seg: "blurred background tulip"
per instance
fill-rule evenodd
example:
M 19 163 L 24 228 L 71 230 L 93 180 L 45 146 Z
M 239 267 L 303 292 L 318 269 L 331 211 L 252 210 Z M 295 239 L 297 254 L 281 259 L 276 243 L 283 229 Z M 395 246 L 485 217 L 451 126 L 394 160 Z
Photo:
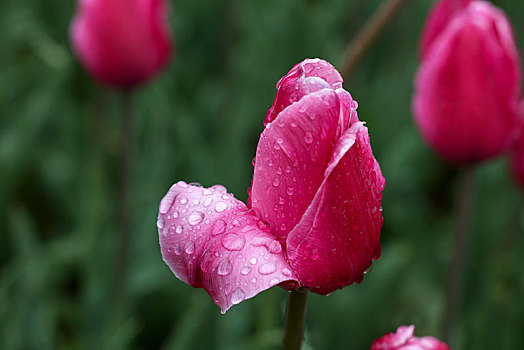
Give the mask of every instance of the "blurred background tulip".
M 423 41 L 423 57 L 416 79 L 413 105 L 416 122 L 422 134 L 429 144 L 444 158 L 455 163 L 473 163 L 485 160 L 501 153 L 509 148 L 517 127 L 517 115 L 521 94 L 521 62 L 516 46 L 511 25 L 503 11 L 484 1 L 473 1 L 454 16 L 449 16 L 449 22 L 432 40 L 428 38 L 440 28 L 434 28 L 437 16 L 443 15 L 439 12 L 430 15 L 430 20 Z M 435 11 L 441 10 L 442 6 L 437 6 Z M 441 4 L 446 4 L 451 1 L 445 0 Z
M 173 47 L 168 21 L 168 3 L 164 0 L 78 0 L 77 12 L 71 24 L 71 42 L 78 57 L 88 72 L 103 83 L 124 89 L 129 89 L 145 82 L 162 69 L 168 62 Z
M 400 326 L 395 333 L 388 333 L 381 338 L 374 341 L 371 347 L 371 350 L 449 350 L 449 347 L 444 343 L 435 338 L 427 336 L 421 338 L 414 336 L 415 326 Z

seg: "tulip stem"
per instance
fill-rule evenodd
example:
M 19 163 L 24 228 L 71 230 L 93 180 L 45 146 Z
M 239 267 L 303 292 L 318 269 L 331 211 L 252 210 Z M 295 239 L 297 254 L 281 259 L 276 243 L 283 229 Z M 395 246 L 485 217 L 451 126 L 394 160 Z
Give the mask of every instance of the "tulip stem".
M 307 293 L 306 289 L 296 289 L 288 293 L 288 298 L 283 343 L 283 350 L 300 350 L 303 339 L 304 328 L 306 311 Z
M 340 66 L 340 72 L 345 81 L 349 79 L 358 64 L 371 46 L 376 40 L 384 29 L 391 21 L 401 9 L 408 0 L 385 0 L 360 31 L 347 46 L 342 60 Z
M 469 233 L 472 209 L 473 205 L 475 184 L 475 167 L 469 166 L 459 170 L 459 186 L 456 201 L 456 224 L 454 234 L 454 251 L 448 268 L 448 272 L 447 276 L 448 280 L 444 313 L 441 326 L 443 338 L 448 343 L 451 341 L 454 329 L 456 325 L 458 311 L 460 307 L 462 290 L 464 282 L 464 278 L 469 239 Z
M 119 230 L 116 251 L 116 271 L 114 297 L 118 297 L 122 295 L 125 288 L 128 259 L 130 228 L 129 221 L 129 189 L 131 162 L 132 115 L 132 93 L 126 90 L 122 97 L 122 108 L 121 123 L 122 137 L 120 147 L 118 201 L 118 210 Z

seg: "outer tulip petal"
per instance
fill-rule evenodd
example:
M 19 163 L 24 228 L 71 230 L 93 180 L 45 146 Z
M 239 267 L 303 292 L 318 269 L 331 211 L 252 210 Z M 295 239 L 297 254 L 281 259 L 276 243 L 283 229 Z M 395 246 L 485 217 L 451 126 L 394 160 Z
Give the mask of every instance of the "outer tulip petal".
M 449 350 L 449 347 L 444 343 L 433 337 L 425 337 L 419 338 L 414 336 L 415 327 L 411 325 L 412 326 L 402 326 L 397 329 L 396 333 L 388 333 L 381 338 L 376 340 L 372 343 L 371 350 Z
M 268 111 L 263 125 L 266 125 L 274 120 L 282 110 L 294 103 L 300 101 L 305 95 L 327 88 L 337 89 L 342 88 L 342 78 L 336 69 L 329 62 L 319 59 L 306 59 L 293 67 L 277 84 L 277 93 L 273 104 Z
M 361 123 L 355 123 L 338 141 L 325 174 L 325 179 L 298 225 L 287 236 L 287 248 L 288 258 L 301 283 L 316 293 L 327 294 L 352 283 L 361 281 L 364 271 L 370 267 L 372 261 L 380 256 L 380 245 L 379 240 L 382 223 L 381 195 L 385 182 L 377 163 L 372 154 L 367 128 Z
M 482 161 L 500 153 L 509 147 L 515 127 L 521 78 L 519 65 L 515 60 L 514 52 L 506 50 L 500 39 L 505 27 L 498 22 L 507 22 L 499 11 L 485 2 L 476 1 L 451 22 L 432 46 L 432 52 L 422 64 L 416 79 L 416 91 L 413 104 L 416 121 L 422 133 L 429 143 L 445 158 L 453 162 L 468 163 Z
M 162 200 L 159 209 L 158 226 L 161 250 L 164 260 L 178 278 L 194 287 L 201 287 L 205 289 L 224 313 L 233 305 L 252 297 L 260 292 L 283 282 L 292 283 L 297 280 L 286 259 L 281 246 L 269 232 L 268 228 L 242 203 L 227 193 L 224 187 L 220 186 L 205 188 L 189 185 L 183 182 L 174 184 Z
M 257 149 L 253 181 L 250 198 L 252 206 L 270 226 L 272 232 L 284 245 L 287 234 L 299 221 L 323 180 L 323 173 L 331 155 L 336 138 L 340 110 L 338 97 L 334 90 L 325 89 L 304 97 L 297 103 L 291 105 L 281 112 L 276 121 L 267 125 L 261 136 Z
M 421 39 L 420 50 L 420 56 L 423 60 L 429 50 L 429 49 L 437 37 L 459 12 L 466 8 L 473 0 L 443 0 L 436 2 L 429 15 L 425 25 Z

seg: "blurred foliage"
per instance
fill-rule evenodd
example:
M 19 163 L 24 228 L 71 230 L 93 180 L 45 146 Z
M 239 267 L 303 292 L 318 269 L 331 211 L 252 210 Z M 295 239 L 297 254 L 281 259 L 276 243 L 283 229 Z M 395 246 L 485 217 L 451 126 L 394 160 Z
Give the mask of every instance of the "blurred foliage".
M 243 201 L 252 176 L 251 162 L 267 108 L 271 105 L 277 80 L 304 57 L 322 57 L 338 65 L 347 43 L 381 2 L 377 0 L 174 1 L 170 18 L 177 41 L 177 55 L 167 71 L 136 94 L 133 143 L 132 242 L 128 286 L 118 302 L 111 298 L 116 232 L 117 147 L 120 139 L 119 118 L 121 96 L 94 83 L 76 62 L 68 42 L 68 24 L 76 6 L 72 0 L 4 0 L 0 1 L 0 291 L 0 349 L 279 349 L 286 293 L 276 287 L 221 314 L 204 291 L 193 289 L 178 281 L 161 260 L 155 224 L 158 202 L 173 182 L 183 179 L 208 186 L 220 182 Z M 453 203 L 456 187 L 456 169 L 442 162 L 423 144 L 413 124 L 410 109 L 413 76 L 417 65 L 417 39 L 431 0 L 411 0 L 373 47 L 345 86 L 359 102 L 359 114 L 370 129 L 374 151 L 387 180 L 384 201 L 383 254 L 362 284 L 348 287 L 328 297 L 310 295 L 305 349 L 369 349 L 372 340 L 402 324 L 416 324 L 418 335 L 438 335 L 453 228 Z M 498 159 L 479 168 L 466 282 L 454 349 L 524 349 L 524 273 L 521 266 L 524 249 L 523 197 L 507 172 L 505 159 Z M 495 3 L 505 9 L 514 24 L 520 48 L 524 48 L 524 4 L 517 0 L 500 0 Z

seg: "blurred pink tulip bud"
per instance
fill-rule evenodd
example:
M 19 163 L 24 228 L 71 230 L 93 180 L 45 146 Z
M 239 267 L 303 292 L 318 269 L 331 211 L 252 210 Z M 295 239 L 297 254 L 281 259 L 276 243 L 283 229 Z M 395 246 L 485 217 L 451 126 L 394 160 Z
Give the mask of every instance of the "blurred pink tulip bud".
M 420 46 L 420 56 L 423 60 L 431 45 L 437 37 L 455 16 L 468 6 L 467 5 L 474 0 L 440 0 L 442 1 L 437 1 L 429 14 L 424 27 L 422 34 Z
M 76 14 L 71 24 L 70 33 L 72 45 L 77 56 L 88 72 L 101 82 L 110 85 L 123 89 L 130 89 L 147 81 L 167 64 L 173 47 L 167 19 L 167 3 L 163 0 L 79 0 Z
M 414 331 L 415 327 L 411 325 L 412 326 L 402 326 L 397 329 L 396 333 L 388 333 L 381 338 L 376 340 L 372 343 L 371 350 L 449 350 L 449 347 L 444 343 L 433 337 L 425 337 L 419 338 L 414 336 Z
M 160 204 L 157 224 L 163 258 L 177 277 L 192 286 L 204 288 L 223 312 L 233 305 L 275 285 L 290 289 L 305 287 L 316 293 L 326 294 L 355 282 L 360 282 L 374 259 L 380 256 L 379 240 L 382 221 L 381 197 L 385 182 L 371 149 L 367 128 L 358 119 L 356 111 L 357 104 L 342 86 L 342 77 L 328 62 L 317 59 L 307 59 L 297 65 L 278 82 L 276 98 L 267 115 L 257 148 L 252 185 L 247 206 L 228 193 L 224 187 L 218 185 L 208 188 L 197 187 L 183 182 L 173 185 Z
M 427 141 L 441 156 L 454 163 L 473 163 L 485 160 L 508 149 L 514 136 L 516 128 L 518 106 L 521 95 L 521 70 L 519 57 L 509 21 L 501 10 L 484 1 L 473 1 L 455 16 L 434 40 L 424 57 L 416 77 L 413 107 L 416 122 L 422 134 Z

